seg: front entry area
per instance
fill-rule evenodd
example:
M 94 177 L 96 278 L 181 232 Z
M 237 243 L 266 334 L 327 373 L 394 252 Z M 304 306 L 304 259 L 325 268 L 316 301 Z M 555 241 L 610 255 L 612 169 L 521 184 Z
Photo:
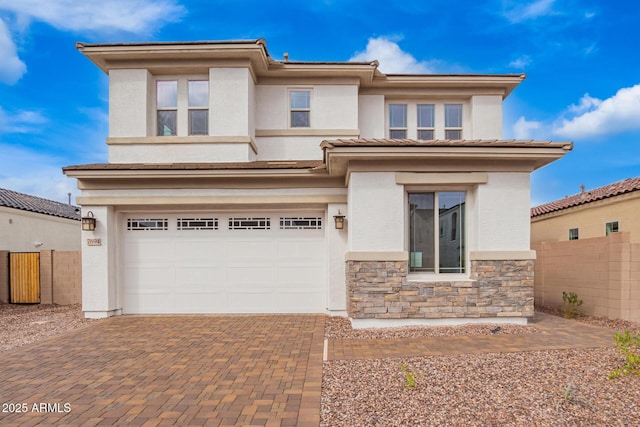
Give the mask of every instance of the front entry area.
M 251 212 L 170 212 L 129 212 L 119 214 L 120 237 L 122 242 L 121 267 L 123 310 L 124 314 L 201 313 L 324 313 L 327 308 L 325 263 L 324 212 L 314 211 Z

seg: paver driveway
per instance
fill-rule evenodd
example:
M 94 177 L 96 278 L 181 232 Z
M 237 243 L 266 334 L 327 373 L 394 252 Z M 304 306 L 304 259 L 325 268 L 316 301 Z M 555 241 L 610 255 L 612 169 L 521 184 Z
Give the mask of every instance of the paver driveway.
M 207 315 L 203 316 L 121 316 L 39 343 L 0 353 L 0 425 L 4 426 L 57 425 L 284 425 L 319 425 L 324 319 L 324 315 Z M 26 409 L 26 413 L 10 413 L 17 409 Z

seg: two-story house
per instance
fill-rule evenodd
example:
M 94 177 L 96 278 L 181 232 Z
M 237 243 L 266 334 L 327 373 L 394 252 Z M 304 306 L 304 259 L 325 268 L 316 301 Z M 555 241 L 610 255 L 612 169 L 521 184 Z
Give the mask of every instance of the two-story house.
M 433 322 L 501 321 L 524 322 L 533 314 L 533 254 L 529 245 L 530 172 L 565 155 L 572 143 L 502 140 L 502 102 L 523 80 L 525 75 L 387 75 L 378 71 L 378 63 L 277 61 L 269 56 L 264 39 L 247 41 L 111 44 L 78 44 L 77 48 L 110 77 L 108 163 L 64 167 L 65 174 L 78 180 L 84 217 L 90 212 L 96 220 L 95 230 L 83 233 L 83 311 L 91 318 L 126 313 L 324 313 L 349 315 L 357 326 Z

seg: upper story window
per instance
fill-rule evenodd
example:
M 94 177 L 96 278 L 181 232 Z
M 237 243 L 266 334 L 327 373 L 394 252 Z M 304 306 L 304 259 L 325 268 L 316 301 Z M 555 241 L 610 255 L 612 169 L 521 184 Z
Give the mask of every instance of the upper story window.
M 178 82 L 174 80 L 172 81 L 157 81 L 156 85 L 157 123 L 157 136 L 166 136 L 177 135 L 177 130 Z
M 435 104 L 417 104 L 417 139 L 422 140 L 431 140 L 435 139 Z
M 289 92 L 290 122 L 290 127 L 310 127 L 310 106 L 311 90 L 292 90 Z
M 192 135 L 208 135 L 209 84 L 208 80 L 191 80 L 181 79 L 179 80 L 160 80 L 156 82 L 156 106 L 157 112 L 156 119 L 158 136 Z
M 188 115 L 189 125 L 189 135 L 208 135 L 208 116 L 209 94 L 209 81 L 204 81 L 197 80 L 193 81 L 188 81 L 188 103 L 189 111 Z
M 400 138 L 398 139 L 407 138 L 407 104 L 389 104 L 389 137 L 393 139 Z
M 462 139 L 462 104 L 445 104 L 445 139 L 449 139 L 454 140 Z
M 408 194 L 409 208 L 409 232 L 410 272 L 453 273 L 465 273 L 465 192 L 421 192 Z

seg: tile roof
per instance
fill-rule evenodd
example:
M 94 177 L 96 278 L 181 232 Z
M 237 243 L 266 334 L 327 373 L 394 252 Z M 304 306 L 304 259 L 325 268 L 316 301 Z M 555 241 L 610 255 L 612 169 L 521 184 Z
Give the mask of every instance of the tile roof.
M 373 147 L 392 147 L 409 146 L 450 147 L 528 147 L 551 147 L 556 148 L 561 147 L 571 151 L 574 143 L 568 142 L 536 141 L 532 140 L 432 140 L 394 139 L 337 139 L 335 140 L 326 140 L 321 143 L 321 148 L 342 147 L 356 147 L 360 146 Z
M 324 163 L 320 160 L 292 161 L 285 160 L 275 161 L 268 161 L 238 162 L 230 163 L 106 163 L 77 165 L 64 167 L 62 171 L 109 170 L 201 170 L 248 169 L 313 169 L 321 167 Z
M 50 200 L 13 191 L 6 189 L 0 188 L 0 206 L 48 215 L 76 220 L 80 220 L 81 218 L 79 207 Z
M 605 199 L 640 190 L 640 177 L 635 178 L 631 178 L 601 187 L 580 193 L 541 205 L 531 208 L 531 218 L 541 215 L 600 200 Z

